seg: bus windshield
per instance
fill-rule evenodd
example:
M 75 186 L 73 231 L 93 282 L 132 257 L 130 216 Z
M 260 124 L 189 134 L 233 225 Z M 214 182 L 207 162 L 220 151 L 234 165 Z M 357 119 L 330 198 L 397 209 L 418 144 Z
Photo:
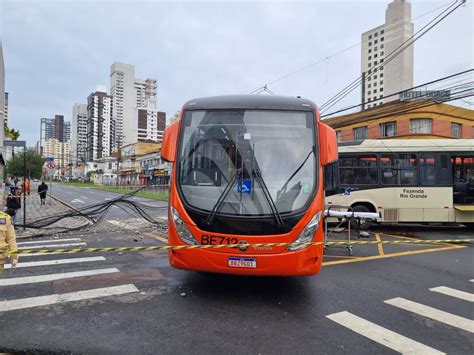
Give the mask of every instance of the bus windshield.
M 213 211 L 221 198 L 217 213 L 232 215 L 266 215 L 276 213 L 271 209 L 276 207 L 277 213 L 290 213 L 300 211 L 309 203 L 317 184 L 315 125 L 313 112 L 231 109 L 233 110 L 205 110 L 187 111 L 183 116 L 177 180 L 184 201 L 190 206 L 205 211 Z

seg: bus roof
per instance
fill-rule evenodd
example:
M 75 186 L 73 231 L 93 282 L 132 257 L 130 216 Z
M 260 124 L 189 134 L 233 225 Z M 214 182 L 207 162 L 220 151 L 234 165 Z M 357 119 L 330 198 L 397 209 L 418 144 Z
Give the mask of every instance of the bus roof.
M 348 142 L 344 142 L 338 146 L 339 153 L 370 152 L 418 152 L 422 151 L 427 152 L 474 152 L 474 139 L 382 139 L 377 139 L 375 140 L 364 140 Z
M 309 100 L 299 97 L 293 97 L 273 95 L 226 95 L 224 96 L 217 96 L 198 98 L 188 101 L 183 105 L 184 110 L 222 109 L 265 109 L 284 110 L 307 111 L 313 111 L 317 108 L 316 104 Z

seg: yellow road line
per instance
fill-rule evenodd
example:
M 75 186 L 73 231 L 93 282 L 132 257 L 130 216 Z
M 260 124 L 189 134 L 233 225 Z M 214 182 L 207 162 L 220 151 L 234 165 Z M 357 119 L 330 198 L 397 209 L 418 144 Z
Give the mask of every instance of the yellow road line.
M 424 239 L 415 236 L 411 237 L 392 234 L 383 233 L 383 235 L 390 236 L 388 237 L 403 239 L 409 240 L 413 240 L 420 241 Z M 416 245 L 432 245 L 434 244 L 424 243 L 417 243 Z M 442 245 L 449 246 L 453 244 L 445 243 L 439 243 L 439 245 Z M 416 244 L 404 244 L 407 245 L 414 245 Z
M 378 250 L 380 256 L 385 254 L 384 252 L 383 245 L 381 244 L 377 244 Z M 379 242 L 381 242 L 381 239 L 380 234 L 376 233 L 375 236 L 376 240 Z
M 168 239 L 152 233 L 146 232 L 142 233 L 146 236 L 151 237 L 162 242 L 166 244 L 168 244 Z
M 424 249 L 422 250 L 410 251 L 395 253 L 382 255 L 366 257 L 360 257 L 355 259 L 347 260 L 343 260 L 324 262 L 321 264 L 324 266 L 328 266 L 340 264 L 351 263 L 365 261 L 381 259 L 410 255 L 435 252 L 440 251 L 450 250 L 454 249 L 465 248 L 465 246 L 455 246 L 451 245 L 451 246 L 440 248 Z
M 334 255 L 330 255 L 324 254 L 324 257 L 342 258 L 352 259 L 356 258 L 360 258 L 361 257 L 351 256 L 344 256 Z

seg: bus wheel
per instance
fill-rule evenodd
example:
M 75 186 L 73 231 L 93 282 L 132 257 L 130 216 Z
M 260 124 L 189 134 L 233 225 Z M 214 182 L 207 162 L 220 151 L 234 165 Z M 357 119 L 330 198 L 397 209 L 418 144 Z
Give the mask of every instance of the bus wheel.
M 363 230 L 367 230 L 373 225 L 373 221 L 370 219 L 361 218 L 360 221 L 360 229 Z M 357 205 L 352 206 L 352 211 L 357 212 L 372 212 L 367 206 L 359 204 L 355 204 Z M 357 227 L 357 219 L 355 218 L 351 220 L 351 229 L 356 229 Z

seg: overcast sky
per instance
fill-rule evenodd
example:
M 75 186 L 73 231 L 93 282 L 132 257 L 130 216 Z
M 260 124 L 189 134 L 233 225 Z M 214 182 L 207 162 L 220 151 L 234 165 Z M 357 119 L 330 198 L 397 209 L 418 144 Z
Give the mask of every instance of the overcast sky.
M 40 118 L 63 114 L 66 120 L 71 120 L 72 104 L 83 102 L 99 83 L 109 88 L 110 65 L 115 61 L 134 64 L 137 78 L 157 78 L 159 108 L 171 117 L 188 98 L 212 95 L 246 93 L 298 69 L 360 42 L 361 33 L 383 23 L 386 6 L 391 0 L 369 1 L 216 1 L 210 2 L 140 1 L 0 1 L 1 29 L 6 73 L 6 91 L 10 92 L 9 113 L 10 126 L 21 130 L 21 137 L 31 145 L 39 139 Z M 473 3 L 469 1 L 415 44 L 415 85 L 473 67 Z M 269 86 L 274 93 L 284 95 L 301 95 L 321 104 L 360 75 L 360 45 Z M 412 19 L 453 1 L 422 1 L 412 0 Z M 357 90 L 334 109 L 359 103 L 361 90 Z M 443 9 L 414 20 L 416 31 Z

